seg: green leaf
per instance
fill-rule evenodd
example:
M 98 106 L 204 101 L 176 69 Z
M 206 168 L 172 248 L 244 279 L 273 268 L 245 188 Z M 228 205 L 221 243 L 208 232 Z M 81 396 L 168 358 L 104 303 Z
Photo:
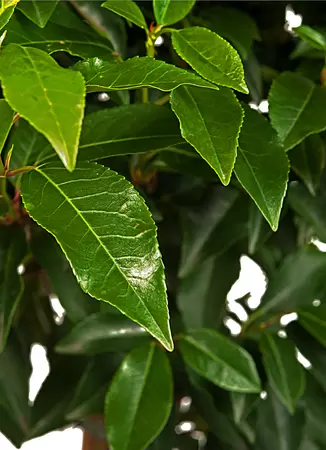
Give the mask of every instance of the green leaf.
M 11 107 L 27 120 L 48 139 L 66 167 L 70 171 L 74 169 L 77 157 L 79 138 L 84 111 L 85 93 L 84 81 L 81 75 L 70 70 L 63 69 L 49 56 L 38 49 L 22 47 L 15 44 L 10 44 L 0 53 L 0 77 L 5 97 Z M 26 79 L 26 73 L 29 73 L 28 83 Z
M 308 43 L 312 47 L 325 52 L 326 50 L 326 40 L 323 34 L 322 34 L 316 30 L 306 25 L 301 25 L 301 26 L 294 28 L 294 32 L 304 41 Z
M 76 325 L 67 336 L 60 340 L 56 347 L 56 352 L 68 354 L 70 353 L 77 354 L 94 354 L 104 352 L 112 352 L 129 350 L 138 345 L 140 345 L 149 338 L 145 330 L 124 316 L 116 316 L 109 313 L 98 313 L 90 316 Z
M 268 225 L 264 220 L 263 216 L 260 211 L 255 204 L 251 203 L 249 208 L 248 229 L 248 254 L 251 255 L 255 254 L 257 251 L 270 235 L 271 231 Z
M 136 56 L 121 63 L 111 63 L 95 58 L 85 61 L 78 62 L 74 67 L 74 70 L 80 71 L 85 79 L 86 86 L 88 92 L 95 92 L 136 89 L 143 87 L 149 87 L 165 91 L 170 91 L 183 84 L 187 84 L 214 89 L 217 89 L 217 87 L 193 73 L 176 67 L 150 57 L 140 57 Z
M 313 336 L 322 344 L 326 347 L 326 303 L 322 303 L 317 307 L 311 306 L 304 309 L 299 312 L 299 323 Z
M 274 231 L 277 231 L 280 214 L 287 185 L 289 167 L 288 160 L 283 148 L 279 143 L 276 134 L 266 119 L 257 112 L 245 106 L 245 116 L 239 139 L 239 144 L 237 158 L 235 166 L 235 173 L 240 183 L 249 194 Z
M 295 415 L 290 415 L 286 408 L 279 400 L 275 393 L 269 388 L 267 391 L 267 399 L 261 401 L 258 411 L 258 417 L 256 431 L 256 440 L 254 448 L 256 450 L 273 450 L 277 449 L 288 450 L 296 450 L 299 448 L 303 432 L 305 419 L 303 410 L 301 409 L 296 411 Z
M 81 321 L 88 317 L 91 314 L 98 311 L 100 305 L 92 298 L 83 291 L 79 285 L 67 260 L 64 254 L 55 240 L 50 234 L 43 232 L 32 235 L 31 246 L 33 254 L 38 262 L 46 271 L 50 281 L 53 293 L 57 295 L 68 317 L 73 323 Z
M 307 389 L 305 394 L 306 406 L 307 427 L 307 432 L 308 436 L 312 438 L 314 442 L 319 444 L 321 449 L 325 448 L 326 441 L 325 422 L 326 417 L 324 405 L 325 405 L 326 393 L 324 389 L 309 375 L 307 378 Z
M 38 27 L 44 28 L 51 16 L 60 0 L 43 1 L 35 0 L 21 0 L 18 4 L 18 8 L 27 18 L 35 23 Z
M 22 185 L 22 193 L 24 204 L 30 216 L 57 238 L 66 255 L 83 290 L 96 298 L 110 303 L 150 332 L 169 350 L 174 349 L 169 327 L 163 265 L 157 243 L 155 225 L 142 199 L 130 183 L 114 172 L 100 165 L 92 163 L 80 164 L 73 173 L 68 173 L 58 162 L 44 167 L 40 167 L 24 175 Z
M 280 401 L 285 405 L 291 414 L 294 414 L 298 402 L 303 394 L 305 387 L 305 374 L 303 368 L 298 361 L 296 357 L 296 350 L 294 344 L 288 340 L 280 338 L 269 333 L 263 333 L 261 340 L 261 349 L 263 356 L 264 365 L 268 379 L 273 389 L 279 397 Z
M 291 150 L 288 155 L 290 160 L 292 170 L 302 179 L 310 193 L 315 196 L 325 164 L 325 147 L 323 142 L 319 135 L 312 135 L 308 137 L 296 147 Z
M 116 374 L 107 394 L 105 405 L 105 418 L 108 442 L 113 450 L 144 450 L 163 429 L 169 417 L 172 407 L 172 395 L 173 383 L 171 367 L 165 352 L 152 342 L 134 350 L 126 357 Z
M 124 106 L 106 109 L 87 115 L 84 120 L 80 139 L 79 154 L 78 158 L 82 161 L 89 160 L 97 160 L 113 156 L 157 151 L 185 143 L 180 133 L 178 121 L 169 108 L 152 104 L 134 104 Z
M 12 125 L 14 116 L 14 113 L 7 103 L 4 99 L 1 99 L 0 102 L 0 155 L 2 151 Z
M 232 340 L 210 329 L 197 329 L 189 332 L 181 338 L 179 343 L 181 352 L 186 364 L 202 376 L 206 378 L 218 386 L 228 390 L 242 392 L 260 392 L 260 382 L 253 359 L 245 349 L 232 342 Z
M 244 80 L 244 72 L 240 57 L 234 48 L 220 36 L 205 28 L 199 27 L 192 27 L 173 31 L 172 36 L 172 44 L 178 54 L 197 72 L 206 79 L 216 84 L 232 88 L 244 93 L 248 93 L 248 89 Z
M 102 4 L 102 7 L 106 8 L 123 17 L 127 20 L 141 28 L 147 31 L 148 30 L 146 22 L 142 12 L 136 3 L 131 0 L 108 0 Z
M 76 29 L 73 22 L 69 27 L 52 22 L 52 17 L 45 28 L 41 29 L 21 14 L 15 14 L 7 28 L 7 33 L 4 45 L 15 43 L 22 46 L 35 47 L 50 54 L 59 51 L 65 51 L 72 55 L 78 56 L 82 58 L 87 58 L 96 56 L 107 60 L 116 61 L 116 57 L 112 56 L 113 51 L 108 41 L 98 36 L 95 32 L 80 21 L 81 29 Z M 67 11 L 64 10 L 59 12 L 66 17 Z M 68 14 L 69 24 L 71 18 Z
M 191 10 L 195 4 L 195 0 L 153 0 L 153 6 L 155 18 L 158 25 L 169 25 L 178 22 L 184 18 Z
M 9 2 L 7 6 L 5 5 L 1 7 L 0 12 L 0 30 L 2 30 L 4 28 L 11 18 L 15 10 L 16 5 L 19 0 L 13 0 L 13 2 Z
M 5 409 L 0 405 L 0 431 L 16 448 L 20 448 L 24 441 L 25 435 L 23 431 L 19 429 L 13 418 L 10 417 Z
M 243 111 L 238 101 L 232 91 L 223 87 L 219 91 L 203 90 L 199 88 L 182 86 L 171 93 L 171 105 L 180 122 L 181 134 L 197 151 L 208 163 L 215 171 L 224 185 L 229 184 L 236 157 L 236 151 L 238 143 L 238 138 L 243 118 Z
M 303 139 L 312 134 L 317 133 L 326 129 L 326 117 L 318 112 L 326 108 L 326 90 L 317 86 L 311 81 L 298 74 L 294 73 L 285 72 L 275 79 L 270 90 L 268 98 L 269 102 L 269 113 L 272 124 L 284 145 L 285 150 L 288 150 L 299 144 Z
M 22 229 L 14 226 L 9 227 L 3 226 L 0 229 L 0 353 L 4 349 L 11 326 L 12 320 L 23 291 L 23 281 L 17 271 L 18 267 L 26 253 L 26 240 L 25 235 Z

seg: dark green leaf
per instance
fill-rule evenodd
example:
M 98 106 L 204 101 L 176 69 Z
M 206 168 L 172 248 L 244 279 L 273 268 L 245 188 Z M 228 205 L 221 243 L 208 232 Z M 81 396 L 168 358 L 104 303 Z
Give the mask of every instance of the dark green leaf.
M 302 180 L 311 194 L 316 196 L 316 191 L 318 187 L 321 175 L 325 165 L 325 147 L 323 142 L 319 135 L 312 135 L 308 137 L 296 147 L 291 150 L 288 155 L 291 163 L 291 167 Z
M 258 395 L 252 394 L 245 394 L 236 392 L 232 392 L 231 397 L 232 407 L 234 420 L 237 425 L 241 425 L 247 418 L 254 408 L 255 409 L 260 401 Z
M 10 227 L 2 226 L 0 229 L 0 353 L 5 348 L 7 337 L 9 333 L 14 315 L 23 291 L 23 282 L 17 271 L 18 267 L 26 253 L 26 241 L 24 232 L 21 228 L 12 226 Z
M 173 31 L 172 36 L 172 42 L 173 46 L 177 52 L 195 71 L 208 80 L 216 84 L 236 89 L 244 93 L 248 93 L 248 89 L 244 80 L 244 73 L 241 60 L 235 49 L 227 42 L 217 34 L 205 28 L 199 27 L 192 27 L 179 30 Z
M 269 114 L 271 119 L 271 123 L 278 133 L 280 138 L 284 145 L 285 150 L 289 150 L 298 144 L 309 135 L 320 132 L 326 128 L 326 119 L 324 115 L 319 113 L 326 107 L 326 90 L 317 86 L 311 81 L 298 74 L 286 72 L 280 75 L 273 83 L 269 95 Z
M 0 102 L 0 156 L 2 151 L 10 130 L 13 122 L 14 113 L 7 103 L 4 99 L 1 99 Z
M 81 74 L 59 67 L 51 57 L 38 49 L 21 47 L 15 44 L 10 44 L 0 53 L 0 77 L 5 97 L 11 107 L 27 120 L 49 140 L 68 170 L 73 170 L 76 162 L 81 125 L 83 117 L 85 91 L 84 82 Z M 26 73 L 30 74 L 26 81 Z
M 299 316 L 299 323 L 313 336 L 322 344 L 326 347 L 326 303 L 322 303 L 317 307 L 311 306 L 304 309 L 300 311 Z
M 134 104 L 102 110 L 88 115 L 84 119 L 79 148 L 79 158 L 81 161 L 90 160 L 98 160 L 112 156 L 156 151 L 181 144 L 186 142 L 181 137 L 178 122 L 173 114 L 168 108 L 152 104 Z
M 169 350 L 174 349 L 170 333 L 164 278 L 164 270 L 157 242 L 155 225 L 142 199 L 130 183 L 114 172 L 94 163 L 85 163 L 79 165 L 73 173 L 69 173 L 57 163 L 39 168 L 24 175 L 22 185 L 22 193 L 25 206 L 31 217 L 56 237 L 72 266 L 75 274 L 83 289 L 96 298 L 109 302 L 153 334 Z
M 172 373 L 168 359 L 164 351 L 152 342 L 134 350 L 126 357 L 115 376 L 107 395 L 105 405 L 105 416 L 108 442 L 113 450 L 144 450 L 162 430 L 166 423 L 170 414 L 172 406 L 172 394 L 173 384 Z
M 257 432 L 254 450 L 296 450 L 299 448 L 302 437 L 304 425 L 304 411 L 300 409 L 292 416 L 290 414 L 282 403 L 281 403 L 272 389 L 267 389 L 267 399 L 262 400 L 258 410 Z
M 124 351 L 129 350 L 136 346 L 140 345 L 145 341 L 149 339 L 149 337 L 145 330 L 124 316 L 116 316 L 109 313 L 99 313 L 90 316 L 83 321 L 77 324 L 68 335 L 63 338 L 56 346 L 56 351 L 60 353 L 87 354 L 94 354 L 103 352 L 118 351 Z
M 34 22 L 38 27 L 44 28 L 51 16 L 57 5 L 60 0 L 43 1 L 35 0 L 21 0 L 18 5 L 18 9 L 30 20 Z
M 182 86 L 171 93 L 171 105 L 180 122 L 182 136 L 187 140 L 208 163 L 215 171 L 224 185 L 229 183 L 235 161 L 239 135 L 243 117 L 243 112 L 241 107 L 235 96 L 231 90 L 222 87 L 219 91 L 203 90 L 199 88 Z
M 260 382 L 253 359 L 245 349 L 232 342 L 232 340 L 210 329 L 197 329 L 189 332 L 181 338 L 179 343 L 183 358 L 189 366 L 203 377 L 206 378 L 215 384 L 225 389 L 241 392 L 260 392 Z
M 137 4 L 131 0 L 109 0 L 102 4 L 103 7 L 106 8 L 123 17 L 127 20 L 133 23 L 139 27 L 147 31 L 147 25 L 143 14 Z
M 323 34 L 322 34 L 316 30 L 310 27 L 305 25 L 301 25 L 301 26 L 294 28 L 294 32 L 304 41 L 308 43 L 312 47 L 325 52 L 326 50 L 326 40 Z
M 326 393 L 324 389 L 310 376 L 308 376 L 307 381 L 307 388 L 305 396 L 306 402 L 307 430 L 308 436 L 312 438 L 314 442 L 321 445 L 321 449 L 325 447 L 326 442 L 325 419 L 326 419 L 325 408 Z
M 291 414 L 294 414 L 298 402 L 303 394 L 305 387 L 305 374 L 303 368 L 298 361 L 296 357 L 296 350 L 294 344 L 288 340 L 273 335 L 269 333 L 264 333 L 261 339 L 261 350 L 263 354 L 263 360 L 268 379 L 274 391 L 279 397 L 281 401 L 287 408 Z
M 195 4 L 195 0 L 153 0 L 153 4 L 154 12 L 157 24 L 162 25 L 167 25 L 175 23 L 183 19 L 191 10 Z
M 84 77 L 88 92 L 96 92 L 134 89 L 144 87 L 149 87 L 165 91 L 170 91 L 184 84 L 188 84 L 206 88 L 217 89 L 217 87 L 193 73 L 176 67 L 150 57 L 140 57 L 136 56 L 121 63 L 111 63 L 94 58 L 86 61 L 77 63 L 74 67 L 75 71 L 80 71 Z
M 25 433 L 18 427 L 13 418 L 11 418 L 6 410 L 0 405 L 0 431 L 16 448 L 20 448 L 23 442 L 25 437 Z
M 252 198 L 274 231 L 277 231 L 280 214 L 287 185 L 289 166 L 288 160 L 283 148 L 278 142 L 276 134 L 266 119 L 257 112 L 247 107 L 245 109 L 245 116 L 239 139 L 239 144 L 237 158 L 235 166 L 235 173 L 240 183 Z
M 265 240 L 266 240 L 271 233 L 271 231 L 267 224 L 264 220 L 263 216 L 260 211 L 255 204 L 251 203 L 249 208 L 248 231 L 248 251 L 249 255 L 254 255 Z

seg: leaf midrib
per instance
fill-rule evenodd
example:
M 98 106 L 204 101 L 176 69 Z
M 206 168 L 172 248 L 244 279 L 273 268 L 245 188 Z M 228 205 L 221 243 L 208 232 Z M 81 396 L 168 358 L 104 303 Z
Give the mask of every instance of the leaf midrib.
M 104 145 L 111 144 L 120 143 L 139 140 L 140 141 L 148 139 L 152 139 L 171 138 L 178 137 L 178 135 L 170 134 L 172 135 L 159 135 L 143 136 L 139 136 L 109 140 L 100 141 L 96 142 L 92 142 L 88 144 L 83 144 L 79 146 L 79 149 L 81 149 L 98 146 L 99 145 Z M 183 143 L 185 141 L 181 141 L 172 145 L 179 145 Z

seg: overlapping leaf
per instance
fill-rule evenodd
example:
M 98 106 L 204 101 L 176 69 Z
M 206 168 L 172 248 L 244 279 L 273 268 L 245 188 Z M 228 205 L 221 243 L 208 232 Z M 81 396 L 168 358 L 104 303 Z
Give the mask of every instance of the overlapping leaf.
M 300 311 L 299 316 L 299 321 L 302 326 L 313 336 L 322 344 L 326 347 L 326 305 L 322 302 L 319 307 L 310 306 Z
M 60 0 L 43 1 L 31 0 L 23 0 L 18 4 L 18 8 L 26 17 L 32 21 L 37 25 L 42 28 L 44 28 L 51 16 L 57 5 Z
M 4 99 L 1 99 L 0 102 L 0 155 L 2 151 L 10 130 L 13 122 L 14 114 L 14 113 L 7 103 Z
M 147 30 L 147 25 L 143 14 L 137 4 L 131 0 L 108 0 L 101 5 L 106 8 L 123 17 L 129 21 L 146 30 Z
M 179 21 L 185 17 L 191 10 L 195 3 L 195 0 L 153 0 L 153 6 L 156 22 L 160 25 L 167 25 L 175 23 Z
M 17 4 L 19 0 L 13 0 L 8 2 L 4 2 L 1 4 L 0 13 L 0 30 L 5 27 L 6 24 L 8 23 L 12 16 L 15 10 L 16 4 Z

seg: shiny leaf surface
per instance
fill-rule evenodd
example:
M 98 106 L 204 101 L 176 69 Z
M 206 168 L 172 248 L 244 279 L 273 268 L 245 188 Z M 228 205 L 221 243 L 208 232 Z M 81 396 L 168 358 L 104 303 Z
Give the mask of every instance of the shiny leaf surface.
M 137 4 L 131 0 L 108 0 L 101 5 L 106 8 L 123 17 L 127 20 L 141 28 L 147 30 L 147 25 L 143 14 Z
M 195 3 L 195 0 L 153 0 L 153 6 L 154 12 L 157 24 L 162 25 L 167 25 L 175 23 L 179 21 L 185 17 L 191 10 Z
M 56 7 L 59 1 L 59 0 L 44 1 L 30 0 L 23 0 L 18 3 L 18 8 L 27 18 L 35 23 L 38 27 L 44 28 L 50 18 Z

